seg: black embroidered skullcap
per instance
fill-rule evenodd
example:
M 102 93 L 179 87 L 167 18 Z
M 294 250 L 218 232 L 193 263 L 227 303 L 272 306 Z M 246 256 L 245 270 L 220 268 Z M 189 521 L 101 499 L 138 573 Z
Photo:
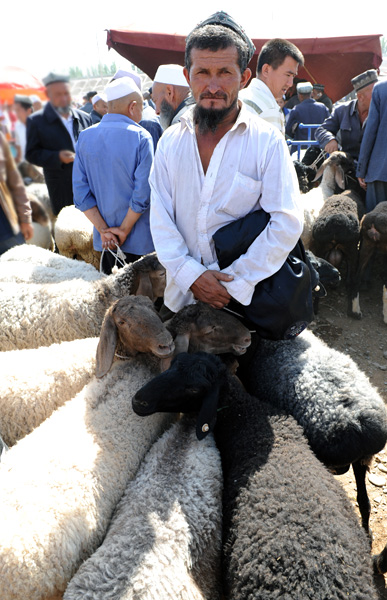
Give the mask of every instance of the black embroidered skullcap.
M 370 69 L 360 74 L 352 79 L 351 80 L 353 87 L 356 92 L 364 88 L 369 85 L 378 81 L 378 75 L 376 69 Z
M 325 86 L 324 84 L 316 83 L 314 84 L 313 85 L 313 89 L 317 90 L 318 91 L 322 91 L 320 92 L 324 91 Z
M 248 62 L 250 61 L 256 49 L 255 46 L 242 27 L 229 15 L 224 11 L 218 11 L 206 19 L 200 22 L 194 29 L 194 30 L 202 27 L 206 25 L 221 25 L 227 27 L 231 29 L 237 34 L 241 37 L 248 47 Z

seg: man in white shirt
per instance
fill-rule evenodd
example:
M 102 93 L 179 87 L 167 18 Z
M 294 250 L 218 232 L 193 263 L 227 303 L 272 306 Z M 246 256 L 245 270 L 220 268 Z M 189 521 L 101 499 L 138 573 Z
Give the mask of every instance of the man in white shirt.
M 239 96 L 242 101 L 247 105 L 248 109 L 276 127 L 285 135 L 285 121 L 283 112 L 276 101 L 283 97 L 289 88 L 293 85 L 293 81 L 298 72 L 299 65 L 303 66 L 304 60 L 302 53 L 293 43 L 283 39 L 277 38 L 268 41 L 262 48 L 258 58 L 256 76 L 251 81 L 248 87 L 242 90 Z
M 280 268 L 295 245 L 302 231 L 303 215 L 295 172 L 284 137 L 275 129 L 249 112 L 238 98 L 238 91 L 245 86 L 252 73 L 246 65 L 250 59 L 247 45 L 237 27 L 201 24 L 187 37 L 185 73 L 197 105 L 184 114 L 180 123 L 166 129 L 159 143 L 150 179 L 151 189 L 151 231 L 158 258 L 167 269 L 167 285 L 164 298 L 165 307 L 174 312 L 196 300 L 203 301 L 216 308 L 223 308 L 233 298 L 243 305 L 249 305 L 257 283 L 273 274 Z M 219 228 L 261 207 L 272 216 L 263 233 L 258 236 L 245 254 L 220 272 L 212 237 Z

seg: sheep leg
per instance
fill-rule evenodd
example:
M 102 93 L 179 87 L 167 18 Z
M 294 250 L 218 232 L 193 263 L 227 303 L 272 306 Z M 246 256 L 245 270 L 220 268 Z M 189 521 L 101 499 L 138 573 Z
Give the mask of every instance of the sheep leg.
M 356 482 L 357 490 L 357 500 L 361 517 L 362 526 L 370 537 L 372 539 L 372 533 L 369 527 L 369 523 L 371 508 L 368 496 L 366 485 L 366 475 L 368 468 L 368 466 L 360 461 L 355 461 L 357 462 L 352 463 L 352 467 L 354 474 Z
M 375 574 L 382 574 L 387 572 L 387 544 L 379 554 L 373 556 L 373 569 Z
M 355 273 L 352 273 L 348 288 L 348 292 L 347 315 L 356 319 L 361 319 L 362 315 L 360 307 L 359 296 L 360 286 L 363 274 L 374 252 L 374 248 L 361 242 L 359 254 L 358 265 Z

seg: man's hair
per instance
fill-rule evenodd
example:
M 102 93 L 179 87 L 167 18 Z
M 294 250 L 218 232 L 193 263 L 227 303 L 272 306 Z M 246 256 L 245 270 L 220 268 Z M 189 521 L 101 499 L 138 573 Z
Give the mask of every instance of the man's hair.
M 97 93 L 97 91 L 89 91 L 84 98 L 85 98 L 89 101 L 91 101 L 91 100 Z
M 248 62 L 248 46 L 240 36 L 228 27 L 217 25 L 207 25 L 194 29 L 189 35 L 186 40 L 185 61 L 185 65 L 188 71 L 191 69 L 191 50 L 194 48 L 201 50 L 209 50 L 214 52 L 234 46 L 237 50 L 238 56 L 238 65 L 242 74 L 246 69 Z
M 17 104 L 21 105 L 21 106 L 24 110 L 28 110 L 31 109 L 33 113 L 33 108 L 32 104 L 25 102 L 24 102 L 21 100 L 17 100 L 15 99 L 14 103 Z
M 284 62 L 287 56 L 289 56 L 295 60 L 302 67 L 304 63 L 304 57 L 298 48 L 292 43 L 287 40 L 279 38 L 277 38 L 267 41 L 262 48 L 258 57 L 257 68 L 257 74 L 261 72 L 264 64 L 269 64 L 275 71 Z

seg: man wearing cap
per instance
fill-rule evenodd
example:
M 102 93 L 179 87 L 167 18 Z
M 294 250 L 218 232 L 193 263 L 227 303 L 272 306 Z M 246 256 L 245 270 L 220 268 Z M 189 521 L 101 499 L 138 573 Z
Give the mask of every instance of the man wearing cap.
M 71 100 L 69 80 L 67 76 L 50 73 L 43 81 L 46 87 L 46 92 L 49 100 L 43 109 L 27 118 L 27 135 L 26 158 L 31 164 L 42 166 L 49 194 L 53 212 L 56 216 L 63 207 L 73 203 L 72 176 L 73 163 L 75 155 L 74 150 L 80 132 L 91 125 L 91 118 L 86 113 L 71 107 Z
M 315 101 L 312 96 L 313 85 L 309 82 L 301 82 L 297 84 L 297 92 L 300 103 L 291 110 L 288 119 L 286 126 L 286 134 L 291 138 L 295 140 L 308 140 L 308 130 L 298 128 L 299 124 L 318 124 L 323 123 L 325 119 L 330 115 L 329 111 L 325 105 Z M 291 154 L 297 149 L 296 144 L 291 147 Z M 300 148 L 306 148 L 309 146 L 305 145 Z
M 100 122 L 102 118 L 107 112 L 107 105 L 106 96 L 103 94 L 95 94 L 91 100 L 93 108 L 90 114 L 91 119 L 93 124 Z
M 143 106 L 143 115 L 139 124 L 151 134 L 153 142 L 154 150 L 155 151 L 159 140 L 163 132 L 160 122 L 160 120 L 153 108 L 144 101 Z M 128 77 L 132 79 L 142 93 L 142 80 L 140 76 L 133 71 L 126 71 L 122 69 L 118 69 L 114 75 L 111 81 L 124 77 Z
M 366 191 L 366 212 L 371 211 L 380 202 L 387 201 L 387 154 L 386 150 L 387 132 L 387 81 L 383 81 L 378 83 L 374 86 L 372 96 L 369 113 L 365 130 L 361 145 L 357 169 L 357 176 L 361 185 Z
M 378 79 L 376 70 L 371 69 L 361 74 L 352 79 L 351 82 L 356 93 L 357 98 L 348 102 L 340 104 L 334 108 L 332 113 L 315 132 L 315 138 L 319 143 L 321 148 L 325 150 L 329 154 L 340 149 L 348 153 L 357 161 L 359 155 L 360 147 L 368 114 L 373 88 Z
M 152 87 L 152 98 L 156 107 L 156 112 L 160 117 L 161 126 L 165 130 L 171 125 L 179 122 L 181 117 L 186 111 L 195 101 L 190 92 L 189 85 L 184 75 L 182 66 L 173 64 L 161 65 L 157 69 Z
M 328 108 L 329 112 L 330 113 L 331 113 L 333 108 L 333 104 L 332 100 L 328 97 L 324 90 L 325 90 L 325 86 L 326 85 L 318 83 L 313 84 L 312 98 L 318 102 L 319 102 L 323 104 Z
M 14 100 L 14 110 L 17 117 L 17 120 L 15 124 L 15 144 L 17 152 L 16 161 L 17 164 L 21 163 L 25 158 L 27 127 L 26 128 L 27 119 L 33 112 L 33 104 L 30 97 L 23 95 L 15 95 Z
M 239 98 L 247 105 L 248 109 L 276 127 L 285 135 L 285 122 L 283 113 L 278 104 L 277 99 L 283 97 L 289 88 L 293 85 L 293 81 L 298 72 L 298 67 L 304 64 L 303 55 L 295 45 L 285 39 L 271 39 L 263 46 L 258 57 L 256 77 L 252 79 L 248 87 L 240 92 Z
M 184 73 L 197 103 L 182 116 L 180 123 L 167 128 L 159 142 L 150 179 L 152 192 L 151 211 L 151 230 L 158 258 L 167 269 L 167 283 L 163 308 L 175 312 L 198 299 L 216 308 L 222 308 L 234 299 L 245 305 L 249 305 L 257 283 L 275 273 L 281 266 L 299 238 L 303 224 L 303 214 L 295 170 L 284 138 L 278 130 L 250 112 L 238 98 L 238 94 L 250 78 L 252 72 L 246 67 L 255 48 L 240 27 L 226 13 L 218 12 L 195 28 L 187 38 Z M 225 269 L 219 269 L 212 236 L 219 228 L 260 208 L 270 213 L 271 219 L 264 231 L 256 238 L 247 252 Z
M 98 124 L 80 133 L 76 151 L 73 178 L 75 206 L 83 212 L 94 225 L 94 248 L 99 251 L 105 250 L 102 265 L 104 273 L 110 273 L 116 259 L 108 250 L 116 252 L 116 244 L 120 247 L 128 260 L 132 261 L 154 250 L 149 223 L 149 213 L 150 191 L 148 180 L 153 158 L 153 145 L 151 135 L 139 125 L 142 114 L 143 99 L 141 93 L 132 78 L 122 77 L 109 83 L 105 89 L 108 105 L 108 112 Z
M 90 114 L 93 108 L 92 98 L 98 93 L 95 91 L 89 91 L 85 96 L 86 101 L 85 104 L 79 109 L 88 114 Z

